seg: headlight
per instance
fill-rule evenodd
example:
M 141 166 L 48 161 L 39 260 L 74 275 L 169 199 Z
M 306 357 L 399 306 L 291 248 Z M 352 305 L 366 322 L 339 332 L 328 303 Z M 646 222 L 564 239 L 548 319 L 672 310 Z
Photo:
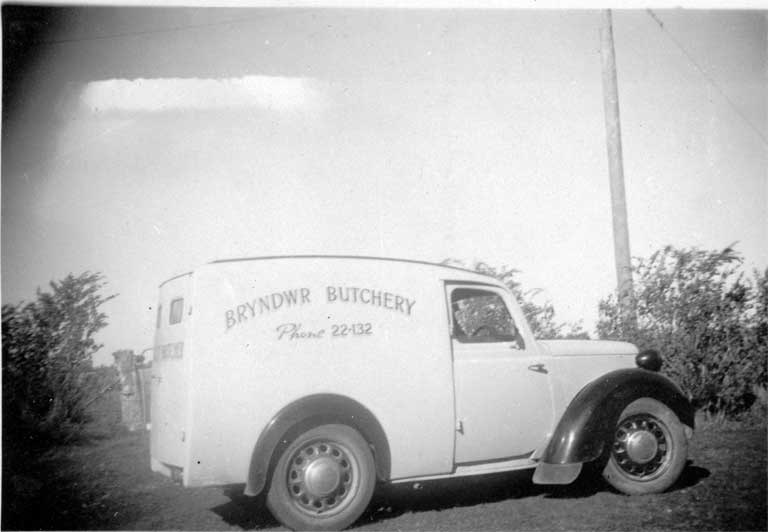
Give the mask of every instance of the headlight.
M 656 351 L 651 349 L 640 351 L 640 353 L 636 356 L 636 363 L 638 367 L 648 370 L 656 372 L 661 369 L 663 361 L 661 355 Z

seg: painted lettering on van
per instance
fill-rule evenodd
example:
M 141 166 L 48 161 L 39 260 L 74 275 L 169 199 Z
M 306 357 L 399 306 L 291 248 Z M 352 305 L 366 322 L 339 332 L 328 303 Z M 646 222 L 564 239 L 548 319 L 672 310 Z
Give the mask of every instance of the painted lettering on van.
M 226 330 L 261 315 L 275 312 L 281 309 L 304 305 L 311 302 L 309 288 L 297 288 L 263 295 L 224 311 Z M 402 295 L 384 290 L 351 286 L 326 286 L 326 303 L 332 304 L 348 303 L 374 306 L 411 316 L 416 301 Z
M 276 330 L 278 334 L 278 340 L 286 339 L 289 340 L 314 339 L 322 339 L 325 333 L 325 329 L 321 329 L 313 331 L 307 331 L 303 330 L 303 325 L 299 323 L 286 323 L 277 327 Z
M 259 315 L 276 311 L 281 308 L 302 305 L 310 302 L 310 292 L 309 288 L 297 288 L 280 292 L 276 292 L 255 298 L 251 301 L 238 305 L 233 309 L 229 309 L 225 311 L 225 321 L 227 330 L 235 325 L 254 318 Z
M 410 316 L 413 308 L 416 302 L 406 297 L 386 291 L 369 288 L 362 288 L 351 286 L 326 286 L 326 299 L 328 303 L 355 303 L 376 306 L 402 313 Z

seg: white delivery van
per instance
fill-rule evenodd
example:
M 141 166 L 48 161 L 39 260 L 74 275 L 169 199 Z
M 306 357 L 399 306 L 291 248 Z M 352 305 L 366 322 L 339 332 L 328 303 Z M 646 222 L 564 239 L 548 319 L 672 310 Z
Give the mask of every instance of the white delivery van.
M 267 506 L 280 522 L 293 529 L 341 529 L 353 523 L 367 506 L 377 482 L 406 482 L 534 468 L 534 483 L 572 483 L 585 462 L 603 460 L 605 479 L 626 494 L 665 491 L 681 474 L 693 425 L 693 409 L 676 385 L 658 373 L 662 359 L 653 351 L 640 353 L 632 344 L 603 341 L 539 341 L 534 338 L 516 300 L 499 280 L 463 269 L 415 261 L 358 257 L 294 256 L 215 261 L 161 284 L 153 365 L 151 457 L 152 470 L 180 479 L 185 486 L 244 483 L 247 495 L 267 492 Z

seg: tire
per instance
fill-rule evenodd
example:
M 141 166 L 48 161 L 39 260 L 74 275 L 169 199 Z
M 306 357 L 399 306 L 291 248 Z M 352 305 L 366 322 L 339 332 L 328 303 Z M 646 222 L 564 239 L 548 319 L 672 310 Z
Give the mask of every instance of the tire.
M 280 456 L 273 471 L 267 496 L 267 505 L 273 516 L 285 526 L 294 530 L 342 530 L 356 521 L 369 504 L 375 487 L 376 478 L 374 459 L 368 443 L 357 431 L 348 426 L 332 424 L 319 426 L 301 434 L 287 446 Z
M 629 404 L 621 414 L 609 445 L 607 462 L 603 471 L 603 476 L 615 489 L 626 494 L 635 495 L 658 493 L 665 491 L 677 481 L 686 463 L 688 443 L 683 426 L 674 412 L 662 403 L 650 398 L 641 398 Z

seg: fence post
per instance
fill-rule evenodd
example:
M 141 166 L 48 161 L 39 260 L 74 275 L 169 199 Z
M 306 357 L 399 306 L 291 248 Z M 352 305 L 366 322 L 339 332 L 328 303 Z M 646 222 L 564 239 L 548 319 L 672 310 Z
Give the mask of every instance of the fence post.
M 144 428 L 141 390 L 138 382 L 136 368 L 136 358 L 133 350 L 120 350 L 113 353 L 120 379 L 121 389 L 121 409 L 122 423 L 126 426 L 129 431 L 136 431 Z
M 142 351 L 142 353 L 136 357 L 135 371 L 137 380 L 142 412 L 142 421 L 147 431 L 151 430 L 151 388 L 152 362 L 145 361 L 145 354 L 153 349 L 149 348 Z

